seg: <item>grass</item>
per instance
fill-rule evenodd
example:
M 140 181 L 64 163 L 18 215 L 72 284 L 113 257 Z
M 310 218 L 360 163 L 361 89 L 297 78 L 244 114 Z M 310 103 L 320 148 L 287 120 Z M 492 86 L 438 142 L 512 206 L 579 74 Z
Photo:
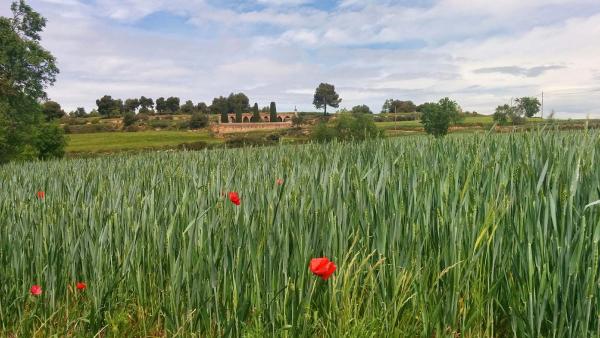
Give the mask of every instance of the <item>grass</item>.
M 0 169 L 0 336 L 125 336 L 365 337 L 597 337 L 600 333 L 599 270 L 600 206 L 588 204 L 600 199 L 600 134 L 596 132 L 541 132 L 494 135 L 451 135 L 442 140 L 418 136 L 354 143 L 143 154 L 45 162 L 11 163 Z M 328 256 L 338 267 L 332 278 L 323 282 L 308 271 L 310 258 Z M 240 192 L 241 206 L 232 205 L 223 194 L 229 191 Z M 27 292 L 33 283 L 41 285 L 45 293 L 35 298 Z M 85 281 L 89 287 L 83 292 L 72 289 L 76 281 Z M 37 190 L 45 190 L 45 200 L 35 198 Z M 277 178 L 286 179 L 282 187 L 274 183 Z
M 144 131 L 142 132 L 108 132 L 104 133 L 72 134 L 68 135 L 68 144 L 66 150 L 69 153 L 97 153 L 121 151 L 132 150 L 166 148 L 175 146 L 184 143 L 202 141 L 210 143 L 216 143 L 221 141 L 211 137 L 207 131 L 194 132 L 184 131 Z

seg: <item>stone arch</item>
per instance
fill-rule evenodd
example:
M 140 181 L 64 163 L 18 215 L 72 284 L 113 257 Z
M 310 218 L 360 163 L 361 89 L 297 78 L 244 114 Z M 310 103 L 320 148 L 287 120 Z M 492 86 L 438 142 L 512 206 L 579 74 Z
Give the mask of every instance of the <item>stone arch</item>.
M 243 123 L 249 123 L 250 121 L 250 120 L 248 116 L 244 116 L 243 119 Z
M 285 116 L 283 120 L 285 122 L 290 121 L 291 117 L 290 119 L 290 116 Z
M 236 121 L 234 116 L 230 116 L 229 118 L 229 122 L 231 123 L 235 123 Z
M 277 118 L 277 122 L 283 122 L 283 120 L 281 116 L 278 116 Z
M 269 116 L 264 116 L 263 119 L 263 121 L 267 122 L 271 121 L 270 120 Z

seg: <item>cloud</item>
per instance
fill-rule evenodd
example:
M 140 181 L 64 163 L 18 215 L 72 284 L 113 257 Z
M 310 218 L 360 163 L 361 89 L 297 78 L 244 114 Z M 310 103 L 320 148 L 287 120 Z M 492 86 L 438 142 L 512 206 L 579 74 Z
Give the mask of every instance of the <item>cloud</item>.
M 553 70 L 567 68 L 563 66 L 553 65 L 548 66 L 539 66 L 528 68 L 513 66 L 497 67 L 483 68 L 477 69 L 473 72 L 480 74 L 498 73 L 511 75 L 518 76 L 533 77 L 537 77 L 548 71 Z

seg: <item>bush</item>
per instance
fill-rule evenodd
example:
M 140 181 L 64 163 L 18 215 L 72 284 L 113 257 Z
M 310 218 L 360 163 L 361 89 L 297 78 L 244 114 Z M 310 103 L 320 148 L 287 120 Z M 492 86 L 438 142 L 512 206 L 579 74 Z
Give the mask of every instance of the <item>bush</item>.
M 110 132 L 118 130 L 114 125 L 110 124 L 92 124 L 90 125 L 77 125 L 65 126 L 64 129 L 65 133 L 74 133 L 72 134 L 81 133 L 85 133 L 106 132 Z
M 235 136 L 235 137 L 228 139 L 225 143 L 228 148 L 235 148 L 251 146 L 260 146 L 273 145 L 277 142 L 264 138 L 255 136 Z
M 435 137 L 441 137 L 447 134 L 450 123 L 455 122 L 460 118 L 459 113 L 460 110 L 458 104 L 448 98 L 444 98 L 437 103 L 427 103 L 420 106 L 422 114 L 421 122 L 424 126 L 425 131 Z
M 311 136 L 316 141 L 321 142 L 325 142 L 337 139 L 346 141 L 361 140 L 380 137 L 382 135 L 381 131 L 377 128 L 371 116 L 366 114 L 344 114 L 338 116 L 331 124 L 321 123 L 314 128 Z
M 131 126 L 136 123 L 136 118 L 135 113 L 131 112 L 126 112 L 123 116 L 123 123 L 124 127 L 127 127 Z
M 158 120 L 150 120 L 148 124 L 153 128 L 161 128 L 159 129 L 169 128 L 172 124 L 172 123 L 168 121 Z
M 177 129 L 182 130 L 184 130 L 189 129 L 190 125 L 190 121 L 178 121 L 176 124 Z
M 63 157 L 65 152 L 65 147 L 67 142 L 62 129 L 56 124 L 49 123 L 41 125 L 38 130 L 38 134 L 34 142 L 34 145 L 38 154 L 38 158 L 42 159 L 59 158 Z
M 205 128 L 209 123 L 209 119 L 207 115 L 203 113 L 199 112 L 194 112 L 191 117 L 189 124 L 189 128 L 192 129 L 196 129 Z
M 203 141 L 196 141 L 198 142 L 193 142 L 180 144 L 177 148 L 181 150 L 201 150 L 209 148 L 209 144 Z

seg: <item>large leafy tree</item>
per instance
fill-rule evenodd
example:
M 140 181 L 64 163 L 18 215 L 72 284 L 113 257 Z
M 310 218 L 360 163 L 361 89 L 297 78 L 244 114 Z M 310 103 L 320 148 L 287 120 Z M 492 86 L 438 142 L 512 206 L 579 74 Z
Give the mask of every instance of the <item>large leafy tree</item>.
M 65 114 L 64 110 L 61 108 L 60 104 L 54 101 L 47 101 L 42 105 L 43 109 L 42 107 L 43 112 L 46 117 L 46 120 L 50 121 L 56 119 L 58 119 L 66 115 Z
M 161 97 L 156 100 L 156 111 L 160 114 L 164 113 L 167 109 L 166 99 L 165 101 L 164 97 Z
M 187 100 L 182 106 L 181 104 L 180 111 L 184 114 L 192 114 L 197 109 L 191 100 Z
M 243 93 L 231 93 L 227 99 L 229 108 L 229 110 L 234 112 L 236 115 L 236 122 L 241 123 L 242 121 L 242 114 L 248 112 L 250 109 L 249 102 L 249 98 Z
M 139 100 L 138 100 L 140 108 L 139 111 L 139 113 L 144 113 L 146 114 L 151 112 L 154 107 L 154 102 L 152 98 L 146 98 L 145 96 L 141 96 Z
M 523 97 L 517 99 L 516 102 L 517 105 L 516 108 L 518 115 L 523 116 L 523 115 L 529 118 L 534 116 L 540 112 L 541 103 L 537 98 L 533 97 Z
M 221 116 L 221 121 L 222 123 L 226 123 L 228 122 L 228 118 L 227 114 L 231 111 L 230 110 L 227 98 L 222 96 L 219 96 L 214 98 L 210 107 L 209 106 L 209 111 L 213 114 L 220 114 Z
M 0 163 L 17 158 L 47 158 L 55 156 L 61 156 L 64 152 L 65 139 L 62 131 L 55 125 L 45 123 L 40 101 L 47 98 L 46 88 L 54 83 L 58 72 L 54 58 L 51 53 L 42 47 L 40 43 L 40 35 L 47 21 L 22 0 L 11 4 L 12 18 L 0 17 Z
M 373 113 L 370 108 L 366 105 L 356 105 L 358 106 L 354 106 L 351 110 L 352 113 L 357 114 L 373 114 Z
M 170 97 L 166 99 L 165 103 L 167 112 L 173 114 L 179 111 L 180 105 L 180 99 L 177 97 Z
M 139 99 L 135 98 L 131 99 L 126 99 L 124 103 L 124 108 L 125 112 L 134 112 L 134 114 L 140 105 L 140 103 Z
M 96 100 L 97 110 L 100 115 L 104 117 L 113 117 L 121 115 L 121 110 L 122 100 L 115 100 L 109 95 L 105 95 L 101 98 Z
M 342 100 L 336 92 L 334 86 L 330 84 L 325 83 L 321 83 L 317 88 L 314 95 L 313 104 L 318 109 L 324 108 L 324 115 L 327 115 L 327 106 L 330 106 L 334 108 L 338 108 L 340 103 Z
M 443 98 L 437 103 L 430 103 L 422 105 L 422 113 L 421 122 L 423 125 L 426 132 L 436 137 L 441 137 L 447 134 L 450 124 L 459 120 L 460 108 L 456 102 L 451 100 L 448 98 Z

